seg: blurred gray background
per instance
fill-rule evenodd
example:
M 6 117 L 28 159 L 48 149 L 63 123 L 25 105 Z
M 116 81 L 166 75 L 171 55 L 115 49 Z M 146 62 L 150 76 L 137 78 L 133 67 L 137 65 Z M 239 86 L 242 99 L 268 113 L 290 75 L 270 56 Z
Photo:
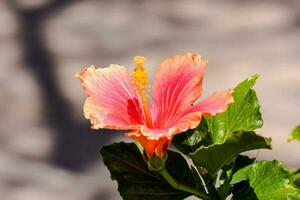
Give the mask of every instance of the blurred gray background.
M 204 83 L 204 97 L 215 91 L 234 87 L 238 82 L 253 74 L 258 73 L 262 75 L 255 87 L 261 103 L 265 126 L 258 132 L 273 139 L 273 151 L 256 151 L 249 153 L 261 159 L 279 159 L 291 167 L 300 167 L 300 144 L 295 142 L 288 144 L 287 138 L 292 128 L 300 122 L 300 1 L 296 0 L 251 0 L 204 0 L 200 1 L 184 0 L 112 0 L 108 1 L 96 0 L 1 0 L 0 5 L 0 62 L 1 66 L 0 81 L 0 197 L 4 200 L 114 200 L 120 199 L 116 189 L 116 183 L 111 181 L 108 170 L 104 167 L 98 153 L 102 145 L 124 140 L 122 134 L 107 130 L 99 131 L 90 131 L 89 122 L 83 119 L 82 108 L 85 97 L 78 80 L 74 79 L 74 74 L 86 65 L 94 64 L 100 68 L 112 63 L 125 65 L 132 70 L 132 56 L 143 55 L 148 58 L 147 67 L 153 73 L 163 58 L 174 54 L 190 51 L 199 53 L 209 61 Z

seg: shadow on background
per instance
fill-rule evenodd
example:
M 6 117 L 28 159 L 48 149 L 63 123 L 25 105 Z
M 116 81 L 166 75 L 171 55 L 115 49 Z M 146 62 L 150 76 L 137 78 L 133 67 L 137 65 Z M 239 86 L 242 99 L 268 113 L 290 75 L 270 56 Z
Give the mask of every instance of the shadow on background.
M 44 36 L 45 22 L 56 12 L 78 1 L 76 0 L 58 0 L 50 1 L 47 4 L 37 8 L 24 8 L 18 4 L 16 0 L 7 0 L 7 2 L 17 15 L 18 25 L 18 33 L 20 45 L 25 66 L 31 73 L 39 88 L 39 92 L 42 98 L 43 108 L 42 112 L 43 120 L 53 131 L 55 135 L 53 151 L 50 158 L 50 162 L 60 167 L 71 170 L 76 171 L 82 170 L 86 166 L 99 158 L 98 152 L 100 147 L 110 139 L 112 134 L 99 133 L 99 131 L 91 130 L 88 121 L 81 121 L 73 115 L 70 103 L 66 99 L 58 82 L 58 79 L 55 68 L 56 64 L 47 47 Z M 108 130 L 103 130 L 100 132 L 113 132 Z

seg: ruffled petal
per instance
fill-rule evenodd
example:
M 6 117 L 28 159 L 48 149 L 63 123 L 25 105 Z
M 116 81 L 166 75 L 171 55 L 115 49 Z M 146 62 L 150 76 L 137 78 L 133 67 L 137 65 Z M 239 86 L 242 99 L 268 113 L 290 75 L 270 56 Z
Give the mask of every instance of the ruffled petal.
M 188 52 L 186 55 L 179 55 L 169 58 L 162 62 L 156 74 L 153 87 L 153 91 L 152 112 L 154 124 L 154 128 L 166 128 L 174 126 L 179 117 L 200 97 L 202 90 L 202 85 L 203 75 L 207 62 L 201 59 L 200 55 L 193 54 Z
M 166 152 L 169 145 L 170 145 L 171 139 L 166 137 L 160 137 L 157 139 L 153 137 L 149 137 L 144 135 L 146 134 L 142 132 L 146 130 L 143 130 L 141 129 L 125 134 L 129 137 L 137 141 L 141 144 L 145 151 L 148 157 L 150 158 L 153 154 L 154 153 L 161 158 L 163 158 L 165 153 Z M 165 131 L 166 130 L 152 129 L 148 129 L 145 131 L 151 131 L 153 135 L 158 134 Z
M 188 111 L 186 112 L 200 112 L 205 116 L 212 116 L 223 112 L 227 110 L 228 105 L 234 102 L 234 100 L 232 94 L 232 90 L 228 89 L 228 90 L 220 92 L 216 92 L 214 93 L 206 99 L 202 101 L 194 106 Z
M 231 90 L 225 90 L 227 91 L 217 92 L 213 93 L 211 96 L 199 103 L 193 106 L 192 106 L 188 109 L 182 114 L 168 133 L 167 137 L 172 137 L 176 134 L 187 131 L 187 130 L 191 129 L 196 128 L 199 123 L 200 123 L 202 116 L 213 116 L 219 113 L 225 112 L 227 109 L 228 105 L 234 102 L 234 101 Z
M 75 76 L 79 79 L 88 97 L 84 105 L 84 114 L 85 118 L 90 119 L 93 128 L 97 129 L 101 128 L 118 129 L 124 130 L 133 129 L 137 127 L 145 122 L 140 99 L 131 83 L 130 77 L 125 67 L 117 65 L 112 65 L 108 67 L 97 69 L 93 66 L 84 69 Z

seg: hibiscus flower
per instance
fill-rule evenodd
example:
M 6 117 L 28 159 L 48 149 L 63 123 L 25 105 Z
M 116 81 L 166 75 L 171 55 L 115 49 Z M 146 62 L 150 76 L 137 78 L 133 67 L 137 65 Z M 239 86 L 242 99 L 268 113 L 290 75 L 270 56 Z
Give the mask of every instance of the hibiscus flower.
M 84 104 L 84 114 L 85 118 L 89 119 L 94 129 L 105 128 L 119 130 L 127 130 L 126 135 L 140 143 L 150 158 L 154 153 L 162 158 L 175 135 L 196 127 L 200 123 L 202 116 L 212 116 L 225 111 L 229 104 L 233 102 L 232 92 L 230 89 L 220 92 L 216 92 L 203 101 L 195 102 L 201 96 L 203 76 L 207 63 L 200 55 L 189 53 L 182 55 L 178 55 L 168 58 L 161 63 L 156 73 L 152 89 L 152 95 L 151 108 L 148 103 L 148 76 L 147 71 L 144 66 L 145 58 L 140 56 L 134 58 L 135 66 L 134 73 L 130 76 L 125 66 L 115 65 L 110 65 L 109 67 L 97 69 L 93 66 L 84 69 L 75 76 L 80 80 L 85 92 L 88 96 Z

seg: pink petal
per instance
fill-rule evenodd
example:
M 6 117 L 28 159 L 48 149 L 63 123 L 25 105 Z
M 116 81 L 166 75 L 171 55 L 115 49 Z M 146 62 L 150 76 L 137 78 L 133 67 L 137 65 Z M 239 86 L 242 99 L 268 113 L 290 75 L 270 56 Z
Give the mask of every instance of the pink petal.
M 200 97 L 202 89 L 202 85 L 203 75 L 207 62 L 201 59 L 200 55 L 193 54 L 188 52 L 186 55 L 179 55 L 169 58 L 162 62 L 156 74 L 154 82 L 153 91 L 152 113 L 154 122 L 154 128 L 168 128 L 174 126 L 178 120 L 183 114 L 186 110 L 190 108 L 193 103 Z
M 206 99 L 192 107 L 190 111 L 188 112 L 200 112 L 205 116 L 212 116 L 223 112 L 227 110 L 228 105 L 234 102 L 234 100 L 232 94 L 232 90 L 228 89 L 228 90 L 220 92 L 216 92 L 214 93 Z
M 142 126 L 140 130 L 140 134 L 149 139 L 159 140 L 162 138 L 168 138 L 170 141 L 174 135 L 187 131 L 187 130 L 196 128 L 199 123 L 200 123 L 202 116 L 212 116 L 226 111 L 229 104 L 233 103 L 233 98 L 231 89 L 226 91 L 218 92 L 213 93 L 210 97 L 199 103 L 194 106 L 190 106 L 182 113 L 178 117 L 175 123 L 170 128 L 152 129 Z
M 88 97 L 84 105 L 84 114 L 85 118 L 90 119 L 92 124 L 92 127 L 96 129 L 102 128 L 119 129 L 125 130 L 135 128 L 140 124 L 144 124 L 144 116 L 139 95 L 135 91 L 131 83 L 130 77 L 125 67 L 117 65 L 112 65 L 106 68 L 101 68 L 97 69 L 93 66 L 84 69 L 75 76 L 79 79 Z
M 234 100 L 232 95 L 232 91 L 230 90 L 225 90 L 227 91 L 213 93 L 212 95 L 203 101 L 199 103 L 194 106 L 191 106 L 189 110 L 188 108 L 184 114 L 180 116 L 180 118 L 176 123 L 170 130 L 167 136 L 167 137 L 171 137 L 176 134 L 183 132 L 189 129 L 193 129 L 194 128 L 200 123 L 202 116 L 212 116 L 226 111 L 229 104 L 233 103 Z

